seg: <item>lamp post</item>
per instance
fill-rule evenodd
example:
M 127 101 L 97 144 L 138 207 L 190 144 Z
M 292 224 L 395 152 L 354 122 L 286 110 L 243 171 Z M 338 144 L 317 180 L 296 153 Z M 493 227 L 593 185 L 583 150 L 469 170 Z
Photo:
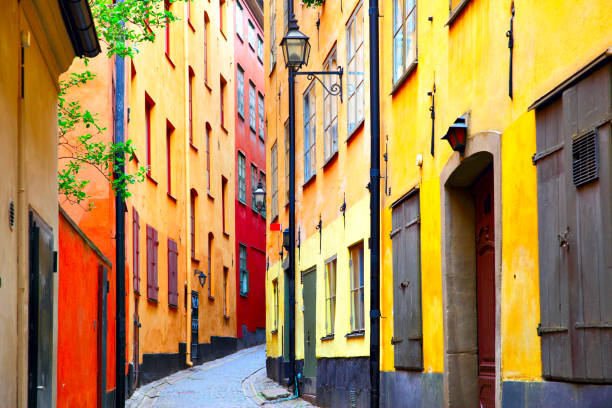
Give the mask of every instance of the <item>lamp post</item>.
M 295 118 L 295 76 L 300 75 L 306 75 L 309 80 L 316 79 L 329 94 L 342 96 L 342 80 L 343 70 L 340 66 L 337 71 L 313 71 L 309 72 L 299 71 L 302 66 L 307 65 L 311 48 L 308 36 L 300 32 L 294 13 L 293 0 L 287 0 L 289 20 L 288 31 L 280 43 L 288 72 L 289 120 L 289 218 L 288 239 L 284 243 L 288 252 L 288 270 L 285 276 L 289 286 L 289 311 L 289 352 L 290 362 L 287 376 L 290 384 L 295 386 L 295 395 L 300 395 L 296 378 L 295 353 L 295 266 L 296 262 L 295 249 L 296 238 L 295 229 Z M 339 76 L 339 82 L 332 85 L 328 88 L 318 76 L 321 75 L 335 75 Z

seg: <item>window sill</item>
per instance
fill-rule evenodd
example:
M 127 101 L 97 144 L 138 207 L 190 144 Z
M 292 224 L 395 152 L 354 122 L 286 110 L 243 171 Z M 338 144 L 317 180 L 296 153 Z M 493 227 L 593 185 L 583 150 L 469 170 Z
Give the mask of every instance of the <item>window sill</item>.
M 224 231 L 223 230 L 223 234 L 226 239 L 229 239 L 230 238 L 230 234 L 228 232 Z
M 188 25 L 192 31 L 192 32 L 196 33 L 194 32 L 196 31 L 193 25 L 192 24 L 190 19 L 187 20 L 188 24 Z
M 278 214 L 276 215 L 270 220 L 271 222 L 272 223 L 276 223 L 274 222 L 278 221 L 279 216 Z
M 326 159 L 322 167 L 324 171 L 334 162 L 335 162 L 338 157 L 338 151 L 336 150 L 331 156 Z
M 245 206 L 246 208 L 246 201 L 244 201 L 240 199 L 238 199 L 238 203 L 241 205 Z
M 271 66 L 270 68 L 269 75 L 270 76 L 274 73 L 276 65 L 276 62 L 274 62 Z
M 445 25 L 450 27 L 456 20 L 466 7 L 470 0 L 462 0 L 455 8 L 455 9 L 450 11 L 449 17 Z
M 248 293 L 245 294 L 241 293 L 240 292 L 240 296 L 244 298 L 248 298 Z
M 225 128 L 224 124 L 221 124 L 220 126 L 223 131 L 227 134 L 229 134 L 228 130 Z
M 310 178 L 305 181 L 302 186 L 302 189 L 304 189 L 311 185 L 316 178 L 316 173 L 310 176 Z
M 334 338 L 334 334 L 333 333 L 320 338 L 321 341 L 326 341 L 333 340 Z
M 354 128 L 349 134 L 346 140 L 345 141 L 347 144 L 353 139 L 356 134 L 360 132 L 363 128 L 364 127 L 365 119 L 362 119 Z
M 227 41 L 227 38 L 225 33 L 223 29 L 220 29 L 220 33 L 225 41 Z
M 239 42 L 244 43 L 244 41 L 241 35 L 237 32 L 236 33 L 236 37 L 241 41 Z
M 148 175 L 147 173 L 146 178 L 156 186 L 158 185 L 158 182 L 154 179 L 152 177 L 149 173 Z
M 207 91 L 212 91 L 212 89 L 206 80 L 204 82 L 205 87 L 209 90 Z
M 208 199 L 209 199 L 213 201 L 214 201 L 214 196 L 211 195 L 210 191 L 207 191 L 207 195 Z
M 398 80 L 393 84 L 392 89 L 390 95 L 394 95 L 407 81 L 407 80 L 416 69 L 418 64 L 418 60 L 414 60 L 408 67 L 406 70 Z
M 240 111 L 237 111 L 238 116 L 244 123 L 245 118 L 244 120 L 243 112 L 242 114 Z
M 209 302 L 210 301 L 215 301 L 215 297 L 210 295 L 208 297 Z
M 168 307 L 169 305 L 169 309 L 176 311 L 178 310 L 178 306 L 177 305 L 169 304 Z
M 191 259 L 192 263 L 199 264 L 200 262 L 200 260 L 192 256 Z
M 177 203 L 177 199 L 175 197 L 170 194 L 172 193 L 167 193 L 167 197 L 175 204 Z
M 198 152 L 198 148 L 193 144 L 190 142 L 189 144 L 191 149 L 195 151 L 196 153 Z
M 170 56 L 166 53 L 165 52 L 165 56 L 167 60 L 173 69 L 175 69 L 175 65 Z
M 262 59 L 258 56 L 257 58 L 261 65 L 265 64 L 264 63 Z
M 356 330 L 358 331 L 354 331 L 345 335 L 346 338 L 360 338 L 365 337 L 365 330 Z
M 231 316 L 227 315 L 224 314 L 223 316 L 226 321 L 230 319 L 230 317 Z
M 156 299 L 148 298 L 147 296 L 147 301 L 152 304 L 156 305 L 158 304 L 158 300 Z
M 275 329 L 270 332 L 271 335 L 274 335 L 278 334 L 278 329 Z

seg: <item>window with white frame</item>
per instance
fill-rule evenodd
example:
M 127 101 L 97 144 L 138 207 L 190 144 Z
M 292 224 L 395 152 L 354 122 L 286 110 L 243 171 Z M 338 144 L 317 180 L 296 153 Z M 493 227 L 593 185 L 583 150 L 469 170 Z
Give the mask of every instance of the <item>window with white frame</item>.
M 244 38 L 243 29 L 244 24 L 243 19 L 243 14 L 244 14 L 242 5 L 238 0 L 236 3 L 236 33 L 241 39 Z
M 324 159 L 328 160 L 334 153 L 338 151 L 338 97 L 330 94 L 329 92 L 324 92 L 324 99 L 323 103 L 324 109 Z M 325 62 L 323 68 L 324 71 L 337 71 L 337 64 L 336 49 L 334 48 Z M 328 89 L 331 89 L 332 84 L 335 79 L 335 77 L 331 75 L 325 75 L 325 82 Z
M 263 62 L 263 40 L 258 34 L 257 36 L 257 56 L 260 61 Z
M 278 283 L 278 279 L 274 279 L 272 282 L 273 309 L 272 333 L 276 333 L 278 331 L 279 311 L 279 302 Z
M 248 23 L 248 42 L 252 49 L 256 50 L 255 30 L 253 23 L 249 20 Z
M 353 246 L 349 250 L 350 289 L 351 315 L 350 319 L 351 323 L 351 331 L 356 332 L 364 330 L 364 248 L 363 241 L 358 244 Z
M 251 164 L 251 199 L 252 209 L 256 212 L 258 211 L 256 205 L 255 198 L 253 194 L 253 193 L 257 188 L 258 181 L 257 179 L 258 175 L 258 171 L 257 167 L 253 164 Z
M 272 173 L 271 200 L 271 216 L 273 221 L 278 215 L 278 157 L 277 142 L 275 142 L 271 149 L 271 169 Z
M 269 15 L 270 21 L 270 31 L 269 36 L 270 42 L 269 47 L 270 45 L 270 70 L 271 72 L 276 62 L 276 46 L 277 48 L 276 39 L 276 11 L 275 0 L 271 0 L 269 3 L 269 7 L 270 11 Z M 282 2 L 285 3 L 285 1 Z
M 285 122 L 284 131 L 285 160 L 284 159 L 285 167 L 285 190 L 286 204 L 288 204 L 289 198 L 289 176 L 290 178 L 289 169 L 289 155 L 290 151 L 289 134 L 289 121 Z
M 396 83 L 416 60 L 417 56 L 416 49 L 416 0 L 394 0 L 393 38 L 393 82 Z
M 262 94 L 258 92 L 258 119 L 259 133 L 259 137 L 263 140 L 265 140 L 264 117 L 264 98 Z
M 240 151 L 238 154 L 238 199 L 242 204 L 246 204 L 246 180 L 245 175 L 246 171 L 245 166 L 246 168 L 246 158 Z
M 349 135 L 363 122 L 364 117 L 364 24 L 363 7 L 360 2 L 347 24 L 347 65 L 348 69 L 347 76 L 347 87 L 348 101 L 347 105 L 348 113 L 348 131 Z
M 260 171 L 260 175 L 259 176 L 263 186 L 263 190 L 266 191 L 266 176 L 264 172 L 262 171 Z M 264 199 L 263 207 L 260 211 L 260 214 L 265 220 L 266 216 L 266 203 Z
M 325 267 L 325 282 L 326 316 L 325 321 L 326 335 L 330 336 L 334 334 L 334 327 L 336 308 L 336 271 L 337 261 L 336 257 L 334 257 L 327 261 Z
M 249 291 L 249 273 L 247 267 L 247 248 L 244 244 L 239 244 L 239 256 L 240 280 L 239 284 L 240 290 L 240 296 L 247 296 Z
M 238 65 L 237 76 L 237 104 L 237 110 L 239 115 L 244 119 L 244 101 L 245 97 L 244 92 L 244 71 L 240 65 Z
M 304 138 L 304 183 L 310 180 L 316 173 L 316 103 L 314 90 L 315 88 L 313 82 L 304 95 L 303 103 L 304 127 L 303 140 Z
M 251 81 L 249 84 L 249 124 L 252 131 L 256 131 L 256 119 L 257 115 L 256 100 L 256 91 L 255 86 Z

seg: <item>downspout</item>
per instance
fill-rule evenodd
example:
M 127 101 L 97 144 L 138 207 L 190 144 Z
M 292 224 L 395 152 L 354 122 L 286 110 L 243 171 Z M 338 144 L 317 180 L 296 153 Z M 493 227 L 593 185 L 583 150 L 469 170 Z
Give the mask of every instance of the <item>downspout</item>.
M 123 197 L 115 192 L 116 253 L 116 379 L 116 408 L 125 408 L 126 392 L 125 362 L 126 334 L 126 316 L 125 263 L 125 205 Z M 123 57 L 115 56 L 115 104 L 114 129 L 115 143 L 123 143 L 125 139 L 125 61 Z M 122 158 L 118 152 L 116 157 L 115 172 L 115 177 L 125 173 L 125 154 Z
M 380 228 L 380 89 L 379 56 L 379 15 L 378 0 L 369 0 L 369 7 L 370 97 L 371 133 L 370 201 L 370 307 L 370 382 L 371 386 L 370 401 L 370 408 L 379 407 L 380 357 L 380 238 L 379 234 Z

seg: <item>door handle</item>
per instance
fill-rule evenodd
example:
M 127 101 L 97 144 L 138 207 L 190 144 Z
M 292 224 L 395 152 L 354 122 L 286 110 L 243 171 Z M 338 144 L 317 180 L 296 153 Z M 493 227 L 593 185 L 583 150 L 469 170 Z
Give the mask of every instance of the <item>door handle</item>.
M 38 385 L 37 388 L 39 390 L 45 390 L 45 386 L 41 385 Z

